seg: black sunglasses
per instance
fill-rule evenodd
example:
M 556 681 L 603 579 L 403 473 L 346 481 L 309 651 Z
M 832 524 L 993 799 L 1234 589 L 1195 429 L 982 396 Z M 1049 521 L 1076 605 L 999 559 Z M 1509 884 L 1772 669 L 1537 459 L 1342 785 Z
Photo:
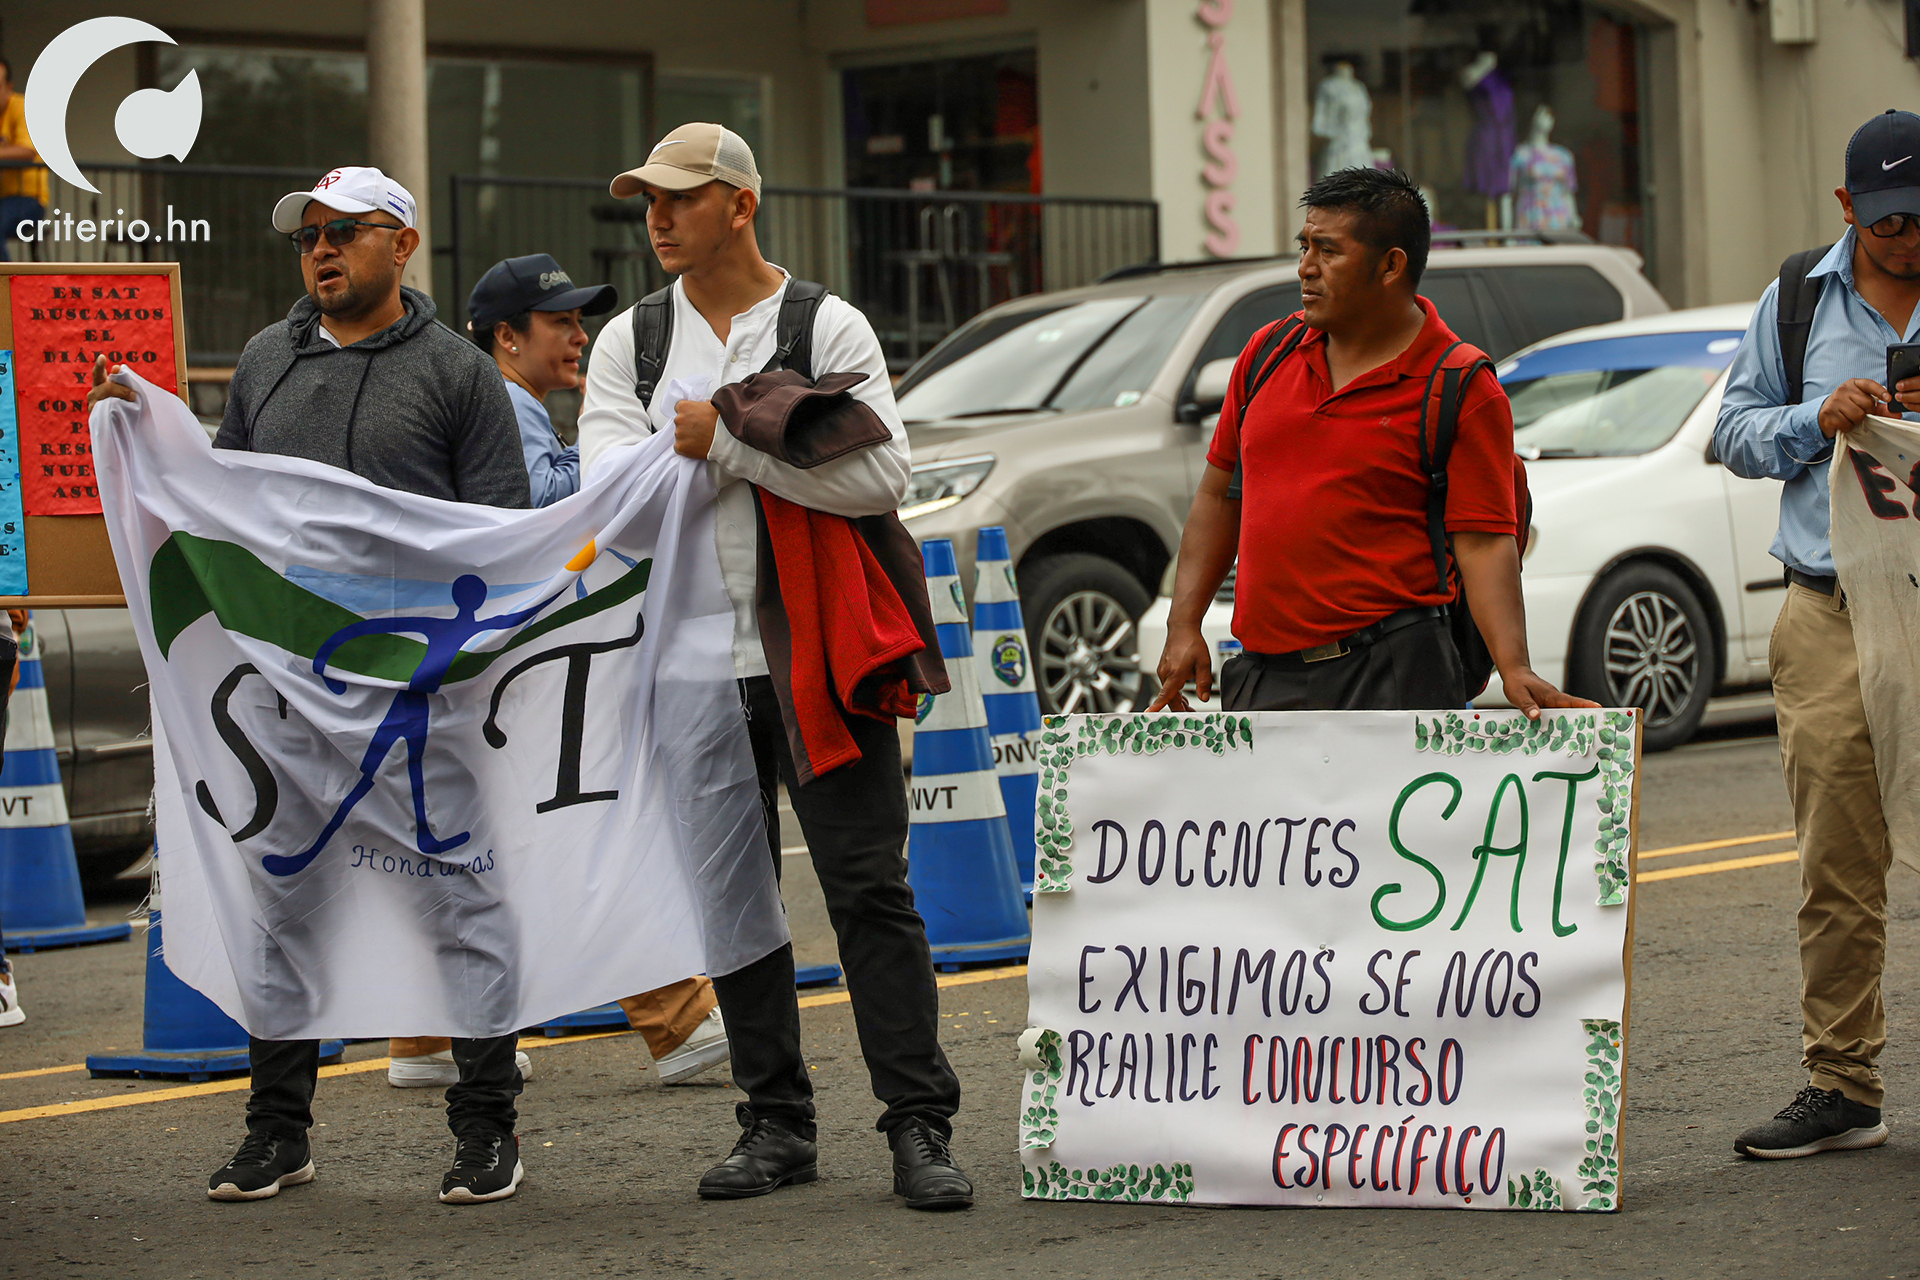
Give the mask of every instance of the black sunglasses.
M 341 218 L 316 225 L 304 226 L 288 234 L 288 238 L 297 248 L 301 255 L 309 254 L 315 249 L 323 232 L 329 245 L 337 248 L 346 246 L 354 240 L 362 227 L 397 231 L 404 228 L 388 224 L 379 224 L 351 218 Z
M 1920 216 L 1904 213 L 1890 215 L 1870 224 L 1868 230 L 1878 238 L 1893 238 L 1903 235 L 1912 226 L 1920 226 Z

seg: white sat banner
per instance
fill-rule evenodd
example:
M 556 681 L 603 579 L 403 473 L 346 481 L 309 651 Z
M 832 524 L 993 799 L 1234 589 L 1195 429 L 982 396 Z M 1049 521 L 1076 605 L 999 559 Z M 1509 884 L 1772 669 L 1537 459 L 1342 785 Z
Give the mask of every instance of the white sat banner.
M 1638 720 L 1633 711 L 1549 712 L 1533 723 L 1513 711 L 1146 714 L 1049 718 L 1042 743 L 1030 997 L 1020 1135 L 1027 1198 L 1253 1205 L 1616 1210 L 1620 1204 L 1620 1114 L 1629 972 Z
M 633 446 L 578 496 L 542 510 L 511 511 L 411 496 L 307 460 L 216 450 L 181 401 L 126 373 L 140 403 L 106 399 L 91 418 L 103 507 L 148 674 L 155 717 L 157 832 L 168 966 L 260 1038 L 496 1035 L 700 973 L 729 973 L 786 941 L 731 660 L 732 614 L 718 570 L 713 531 L 715 493 L 705 468 L 674 455 L 665 436 Z
M 1850 616 L 1868 728 L 1890 841 L 1895 856 L 1912 870 L 1920 871 L 1920 808 L 1912 800 L 1920 791 L 1920 610 L 1920 429 L 1906 421 L 1874 416 L 1838 438 L 1830 470 L 1831 538 L 1835 566 Z

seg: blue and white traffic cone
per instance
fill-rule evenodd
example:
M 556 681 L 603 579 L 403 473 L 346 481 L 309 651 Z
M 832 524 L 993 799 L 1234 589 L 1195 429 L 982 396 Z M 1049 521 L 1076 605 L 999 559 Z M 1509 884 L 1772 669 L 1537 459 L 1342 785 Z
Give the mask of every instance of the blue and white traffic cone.
M 19 640 L 19 683 L 10 700 L 4 770 L 0 770 L 0 916 L 6 950 L 23 952 L 127 938 L 132 928 L 126 921 L 95 925 L 88 923 L 53 735 L 40 648 L 31 622 Z
M 994 758 L 1023 891 L 1030 902 L 1035 862 L 1034 820 L 1039 770 L 1038 749 L 1043 728 L 1015 575 L 1003 526 L 978 529 L 972 640 Z
M 215 1076 L 243 1074 L 250 1070 L 249 1036 L 244 1029 L 205 996 L 178 978 L 165 963 L 162 937 L 159 872 L 155 867 L 149 901 L 142 1051 L 125 1053 L 114 1051 L 88 1055 L 85 1063 L 92 1077 L 164 1077 L 203 1081 Z M 320 1054 L 323 1062 L 339 1058 L 345 1041 L 334 1040 L 321 1043 Z
M 951 687 L 947 694 L 921 696 L 916 720 L 910 798 L 909 876 L 937 966 L 951 969 L 963 963 L 1026 957 L 1031 935 L 997 775 L 952 541 L 934 538 L 922 545 L 931 607 Z

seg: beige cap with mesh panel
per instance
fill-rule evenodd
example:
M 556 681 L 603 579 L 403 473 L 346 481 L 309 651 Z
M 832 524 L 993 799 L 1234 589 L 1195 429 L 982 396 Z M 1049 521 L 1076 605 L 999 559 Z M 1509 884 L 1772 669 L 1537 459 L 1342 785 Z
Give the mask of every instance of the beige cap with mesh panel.
M 672 130 L 653 149 L 644 165 L 617 176 L 610 185 L 611 195 L 624 199 L 639 194 L 644 183 L 668 190 L 687 190 L 718 180 L 760 195 L 761 181 L 751 149 L 741 137 L 725 127 L 714 123 L 689 123 Z

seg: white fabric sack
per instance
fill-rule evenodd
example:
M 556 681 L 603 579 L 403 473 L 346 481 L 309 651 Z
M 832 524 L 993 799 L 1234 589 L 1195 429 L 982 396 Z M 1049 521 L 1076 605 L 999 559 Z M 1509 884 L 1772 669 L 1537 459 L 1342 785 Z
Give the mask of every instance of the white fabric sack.
M 579 495 L 545 509 L 512 511 L 412 496 L 308 460 L 213 449 L 181 401 L 126 373 L 139 405 L 108 398 L 91 416 L 97 467 L 112 544 L 150 678 L 156 742 L 158 852 L 165 900 L 165 962 L 260 1038 L 498 1035 L 703 972 L 726 974 L 787 941 L 730 654 L 732 616 L 714 553 L 714 490 L 706 468 L 676 456 L 664 436 L 629 448 Z
M 1836 569 L 1851 617 L 1862 692 L 1886 821 L 1895 858 L 1920 872 L 1920 493 L 1920 429 L 1908 422 L 1872 415 L 1859 427 L 1837 436 L 1830 474 L 1831 539 Z

